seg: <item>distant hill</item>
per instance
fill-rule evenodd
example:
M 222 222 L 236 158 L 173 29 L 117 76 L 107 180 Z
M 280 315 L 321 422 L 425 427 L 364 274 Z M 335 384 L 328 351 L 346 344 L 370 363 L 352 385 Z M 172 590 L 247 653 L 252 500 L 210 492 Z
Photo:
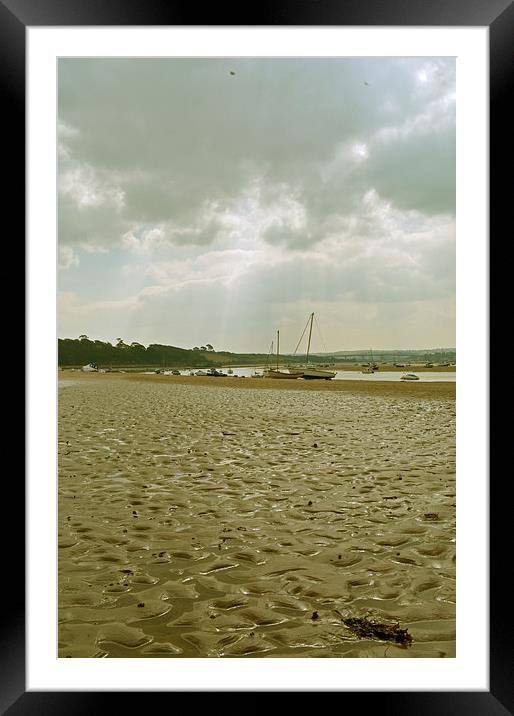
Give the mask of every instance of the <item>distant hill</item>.
M 427 349 L 373 349 L 373 355 L 395 355 L 402 354 L 409 355 L 424 355 L 429 354 L 440 355 L 441 353 L 456 354 L 456 348 L 431 348 Z M 330 355 L 338 356 L 341 355 L 347 356 L 356 355 L 369 355 L 370 351 L 369 349 L 358 349 L 360 350 L 346 351 L 339 351 L 331 352 Z
M 384 362 L 392 362 L 403 360 L 412 362 L 421 361 L 428 362 L 455 361 L 456 357 L 456 348 L 428 348 L 426 349 L 396 349 L 392 350 L 382 349 L 372 350 L 373 359 Z M 364 350 L 340 351 L 322 354 L 324 358 L 331 357 L 337 360 L 369 361 L 371 354 L 369 348 Z

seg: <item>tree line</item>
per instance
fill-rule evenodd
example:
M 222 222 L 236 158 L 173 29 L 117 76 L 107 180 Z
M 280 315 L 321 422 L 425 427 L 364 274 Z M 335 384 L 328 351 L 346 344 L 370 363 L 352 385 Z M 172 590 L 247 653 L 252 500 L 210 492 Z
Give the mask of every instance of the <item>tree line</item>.
M 58 339 L 58 366 L 79 366 L 94 363 L 100 366 L 130 366 L 149 365 L 178 367 L 183 366 L 200 367 L 214 364 L 203 355 L 208 350 L 207 348 L 191 350 L 160 344 L 151 344 L 147 347 L 137 342 L 125 343 L 122 339 L 118 339 L 116 345 L 98 340 L 92 340 L 85 336 L 81 336 L 77 339 Z
M 217 353 L 211 344 L 190 349 L 185 349 L 167 345 L 157 344 L 151 344 L 146 347 L 138 342 L 126 343 L 119 337 L 116 344 L 92 339 L 85 335 L 81 335 L 78 339 L 58 339 L 58 365 L 62 367 L 77 367 L 92 363 L 105 368 L 117 366 L 147 366 L 179 368 L 184 367 L 220 367 L 227 364 L 244 363 L 251 364 L 257 360 L 263 360 L 266 356 L 259 354 L 236 354 L 227 352 Z
M 121 338 L 117 339 L 116 344 L 91 339 L 84 334 L 77 339 L 58 339 L 58 364 L 62 367 L 77 367 L 92 363 L 105 368 L 119 366 L 142 366 L 180 368 L 193 368 L 218 367 L 232 365 L 254 365 L 260 362 L 265 363 L 271 359 L 269 355 L 252 353 L 246 354 L 238 354 L 225 351 L 219 352 L 209 343 L 189 349 L 159 344 L 151 344 L 147 347 L 137 342 L 127 343 Z M 419 350 L 401 351 L 401 357 L 410 360 L 417 356 L 421 359 L 435 358 L 439 361 L 444 357 L 455 361 L 455 351 L 450 349 L 441 349 L 428 352 Z M 369 360 L 368 354 L 355 351 L 345 354 L 341 352 L 310 357 L 314 363 L 317 360 L 324 362 L 331 360 L 353 362 L 357 360 Z M 375 357 L 381 361 L 398 359 L 398 351 L 375 351 Z M 293 356 L 288 355 L 287 361 L 293 363 L 300 362 L 305 358 L 301 355 Z

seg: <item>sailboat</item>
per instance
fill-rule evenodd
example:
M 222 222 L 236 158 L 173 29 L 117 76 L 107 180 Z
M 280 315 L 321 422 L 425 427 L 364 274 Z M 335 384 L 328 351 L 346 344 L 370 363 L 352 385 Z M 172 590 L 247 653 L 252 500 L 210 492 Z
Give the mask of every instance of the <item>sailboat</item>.
M 371 349 L 370 350 L 371 359 L 370 361 L 366 367 L 361 371 L 364 374 L 373 374 L 375 371 L 375 364 L 373 360 L 373 355 Z
M 279 332 L 277 329 L 277 343 L 276 364 L 276 368 L 267 368 L 264 372 L 264 377 L 267 378 L 295 379 L 297 379 L 303 376 L 303 372 L 299 372 L 283 371 L 279 369 Z
M 322 379 L 329 380 L 335 377 L 336 373 L 332 371 L 326 370 L 309 365 L 309 356 L 311 341 L 313 321 L 314 321 L 314 312 L 310 314 L 300 340 L 301 341 L 308 325 L 310 324 L 309 331 L 308 342 L 305 365 L 297 368 L 291 368 L 290 373 L 295 374 L 299 377 L 303 377 L 305 379 Z

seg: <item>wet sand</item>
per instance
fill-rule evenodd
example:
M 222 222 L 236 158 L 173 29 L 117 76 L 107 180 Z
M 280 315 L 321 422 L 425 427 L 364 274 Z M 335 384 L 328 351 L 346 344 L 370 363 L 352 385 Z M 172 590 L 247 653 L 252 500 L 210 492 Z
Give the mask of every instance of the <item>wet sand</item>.
M 382 396 L 418 398 L 456 398 L 456 382 L 435 381 L 431 383 L 398 380 L 398 382 L 385 381 L 337 380 L 300 380 L 283 379 L 219 377 L 197 376 L 193 377 L 135 373 L 118 374 L 114 373 L 98 374 L 98 378 L 107 379 L 108 375 L 114 379 L 151 382 L 169 384 L 180 384 L 200 386 L 237 388 L 241 389 L 271 389 L 279 391 L 289 390 L 300 391 L 340 391 L 377 396 Z M 72 379 L 78 378 L 87 379 L 89 375 L 78 372 L 68 372 Z
M 64 371 L 59 374 L 59 623 L 59 657 L 402 657 L 455 657 L 455 384 L 327 382 L 77 373 Z M 398 624 L 414 638 L 410 647 L 357 636 L 342 621 L 342 615 Z

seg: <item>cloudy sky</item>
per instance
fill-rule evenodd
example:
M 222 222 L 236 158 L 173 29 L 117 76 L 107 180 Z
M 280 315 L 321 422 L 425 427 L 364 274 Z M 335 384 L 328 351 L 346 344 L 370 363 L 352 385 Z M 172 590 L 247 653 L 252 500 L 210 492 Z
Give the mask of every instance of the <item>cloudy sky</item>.
M 313 338 L 313 350 L 451 347 L 455 346 L 455 61 L 451 58 L 260 59 L 63 59 L 59 60 L 58 157 L 59 336 L 132 341 L 191 347 L 208 343 L 221 350 L 266 352 L 278 328 L 284 352 L 294 350 L 310 312 L 314 311 L 322 334 Z

